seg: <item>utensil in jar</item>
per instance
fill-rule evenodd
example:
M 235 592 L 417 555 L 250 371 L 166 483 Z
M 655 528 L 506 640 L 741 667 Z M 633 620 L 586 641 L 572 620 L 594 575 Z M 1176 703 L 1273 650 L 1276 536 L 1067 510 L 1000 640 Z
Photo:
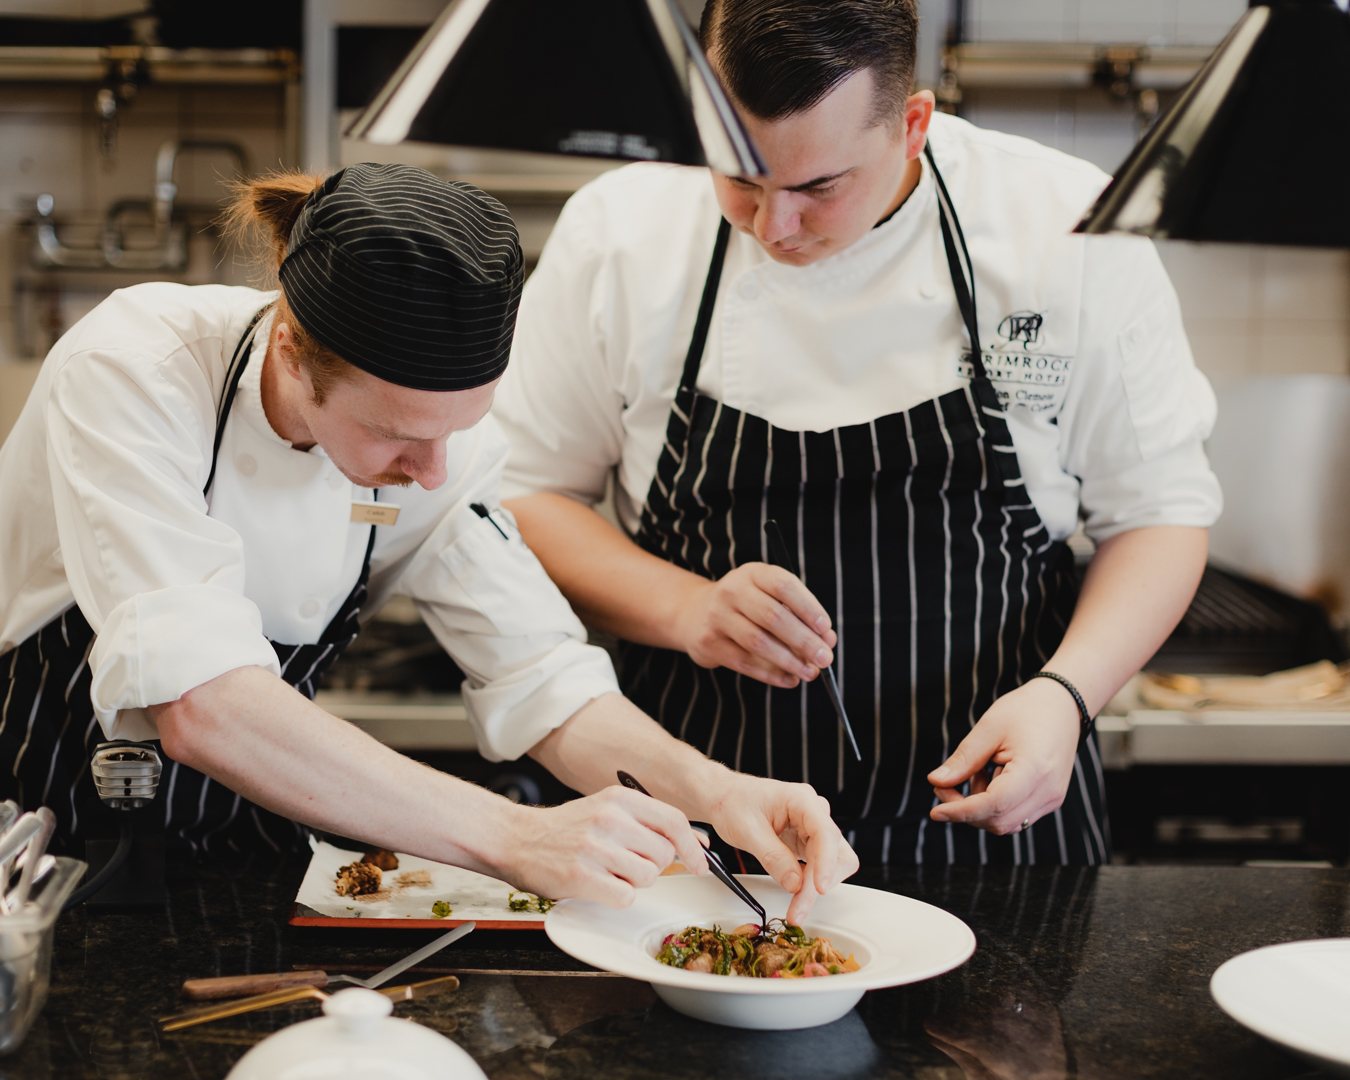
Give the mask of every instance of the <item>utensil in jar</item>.
M 705 857 L 712 874 L 757 913 L 759 927 L 767 928 L 767 916 L 765 910 L 754 897 L 730 872 L 722 862 L 719 856 L 710 849 L 704 849 Z M 620 770 L 617 774 L 620 784 L 647 796 L 653 797 L 630 773 Z
M 209 1000 L 282 991 L 299 987 L 322 987 L 337 982 L 343 982 L 370 989 L 376 989 L 403 972 L 472 932 L 477 927 L 475 922 L 465 922 L 369 978 L 363 979 L 348 975 L 328 975 L 324 970 L 218 977 L 189 980 L 183 984 L 182 994 L 190 1000 Z
M 326 1000 L 331 996 L 312 984 L 286 988 L 217 1004 L 160 1019 L 161 1031 L 170 1032 L 198 1024 L 307 999 Z M 417 1000 L 457 989 L 460 984 L 456 976 L 450 975 L 416 983 L 380 989 L 375 991 L 395 1001 Z
M 862 761 L 861 752 L 843 705 L 836 677 L 832 667 L 822 668 L 822 681 L 828 697 L 857 760 Z M 775 520 L 771 519 L 765 522 L 764 529 L 768 542 L 769 552 L 772 562 L 801 580 L 788 549 L 780 527 Z
M 8 887 L 8 882 L 14 861 L 22 850 L 40 833 L 47 828 L 43 818 L 35 813 L 25 813 L 12 822 L 0 835 L 0 915 L 8 915 L 11 910 L 4 892 Z
M 57 822 L 56 816 L 52 810 L 45 806 L 40 808 L 34 813 L 41 826 L 30 840 L 25 850 L 19 883 L 12 892 L 5 897 L 5 902 L 13 911 L 22 911 L 34 881 L 39 862 L 45 854 L 46 848 Z

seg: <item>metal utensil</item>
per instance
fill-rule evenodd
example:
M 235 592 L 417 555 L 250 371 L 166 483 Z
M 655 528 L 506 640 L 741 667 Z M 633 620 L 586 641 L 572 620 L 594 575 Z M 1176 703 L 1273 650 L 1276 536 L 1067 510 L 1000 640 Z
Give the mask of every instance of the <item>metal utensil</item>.
M 56 814 L 46 806 L 40 808 L 34 813 L 41 826 L 30 840 L 25 850 L 19 883 L 11 893 L 5 897 L 5 902 L 13 911 L 22 911 L 25 905 L 35 878 L 35 873 L 57 823 Z
M 332 996 L 312 985 L 304 985 L 274 991 L 177 1014 L 160 1019 L 161 1030 L 166 1033 L 197 1024 L 307 999 L 326 1000 Z M 458 977 L 451 975 L 412 984 L 380 989 L 376 991 L 396 1001 L 416 1000 L 457 989 L 460 985 Z
M 8 915 L 11 910 L 3 890 L 7 889 L 9 879 L 14 861 L 22 850 L 29 845 L 30 841 L 47 827 L 43 819 L 35 813 L 25 813 L 19 817 L 0 834 L 0 915 Z
M 843 705 L 836 677 L 832 667 L 824 667 L 822 671 L 822 681 L 831 704 L 846 735 L 857 760 L 862 761 L 861 752 Z M 780 527 L 774 519 L 765 521 L 764 530 L 767 537 L 771 560 L 777 565 L 800 579 L 800 575 L 796 569 L 788 549 Z
M 465 936 L 476 928 L 476 922 L 465 922 L 369 978 L 361 979 L 348 975 L 329 975 L 322 970 L 208 978 L 185 981 L 182 989 L 183 995 L 190 1000 L 208 1000 L 283 991 L 288 989 L 326 986 L 336 982 L 343 982 L 369 989 L 376 989 L 393 978 Z
M 742 900 L 756 912 L 761 928 L 767 928 L 767 916 L 765 910 L 754 897 L 729 871 L 718 856 L 710 849 L 704 849 L 704 854 L 709 867 L 714 876 L 728 887 Z M 621 770 L 617 773 L 620 784 L 649 797 L 650 793 L 629 773 Z

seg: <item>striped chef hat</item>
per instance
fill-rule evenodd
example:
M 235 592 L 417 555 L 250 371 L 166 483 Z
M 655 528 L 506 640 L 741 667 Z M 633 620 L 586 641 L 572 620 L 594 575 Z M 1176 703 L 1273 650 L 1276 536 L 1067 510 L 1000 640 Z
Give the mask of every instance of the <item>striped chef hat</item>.
M 374 376 L 402 386 L 435 391 L 460 390 L 482 385 L 500 376 L 506 367 L 523 280 L 523 260 L 515 225 L 503 204 L 470 185 L 442 180 L 422 169 L 397 164 L 356 164 L 331 175 L 308 200 L 291 233 L 280 277 L 289 306 L 304 329 L 338 356 Z

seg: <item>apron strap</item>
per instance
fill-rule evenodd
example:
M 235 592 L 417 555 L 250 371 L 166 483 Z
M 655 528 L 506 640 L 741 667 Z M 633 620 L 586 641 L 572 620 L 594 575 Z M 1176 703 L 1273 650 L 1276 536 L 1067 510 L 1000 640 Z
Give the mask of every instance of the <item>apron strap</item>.
M 939 205 L 941 229 L 951 277 L 956 294 L 959 309 L 971 343 L 971 356 L 975 379 L 988 378 L 983 364 L 976 308 L 973 265 L 970 258 L 961 226 L 952 201 L 931 150 L 931 143 L 925 142 L 924 152 L 935 178 Z
M 204 497 L 209 491 L 213 482 L 226 421 L 251 352 L 251 346 L 258 324 L 273 305 L 269 303 L 256 313 L 242 336 L 226 369 L 226 387 L 218 409 L 210 470 L 203 491 Z
M 698 311 L 694 330 L 687 353 L 679 389 L 692 391 L 695 386 L 710 327 L 731 230 L 730 223 L 723 217 L 720 221 L 713 252 Z

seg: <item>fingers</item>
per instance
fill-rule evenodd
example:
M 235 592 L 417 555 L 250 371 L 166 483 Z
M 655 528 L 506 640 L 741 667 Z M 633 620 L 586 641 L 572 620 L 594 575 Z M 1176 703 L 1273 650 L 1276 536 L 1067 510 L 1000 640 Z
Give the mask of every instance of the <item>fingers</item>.
M 817 639 L 810 643 L 813 650 L 821 647 L 832 649 L 837 642 L 828 613 L 800 579 L 784 569 L 764 564 L 748 564 L 752 578 L 763 592 L 779 601 L 795 618 L 804 630 Z M 829 660 L 814 660 L 822 666 L 828 665 Z M 798 653 L 805 658 L 815 659 L 809 653 Z
M 968 780 L 985 767 L 1000 748 L 998 735 L 993 725 L 977 724 L 944 763 L 928 775 L 928 781 L 936 788 L 954 788 Z
M 785 921 L 791 925 L 801 926 L 809 914 L 820 894 L 816 889 L 812 876 L 808 874 L 804 878 L 801 888 L 797 891 L 786 912 Z
M 999 835 L 1005 835 L 1019 830 L 1024 820 L 1033 821 L 1038 819 L 1046 810 L 1035 797 L 1035 777 L 1012 768 L 1004 768 L 983 792 L 976 792 L 964 797 L 954 791 L 955 798 L 944 798 L 940 789 L 938 796 L 942 802 L 929 813 L 933 820 L 960 822 L 971 824 Z
M 617 786 L 605 790 L 592 798 L 606 797 L 618 803 L 642 829 L 640 836 L 623 832 L 628 848 L 656 865 L 657 873 L 669 865 L 676 855 L 691 873 L 702 875 L 708 872 L 703 847 L 684 814 L 670 805 L 649 796 Z

